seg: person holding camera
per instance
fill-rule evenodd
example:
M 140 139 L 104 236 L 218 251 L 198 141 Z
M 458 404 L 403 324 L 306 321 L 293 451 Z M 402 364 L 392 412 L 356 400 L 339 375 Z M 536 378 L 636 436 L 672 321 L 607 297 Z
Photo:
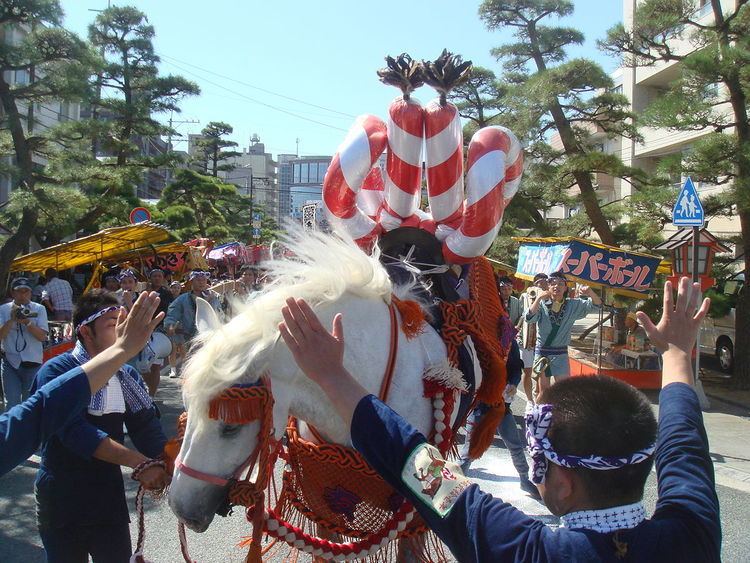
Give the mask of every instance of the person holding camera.
M 13 280 L 11 284 L 12 301 L 0 306 L 0 338 L 4 355 L 2 362 L 2 380 L 5 398 L 5 409 L 9 409 L 26 399 L 37 372 L 43 361 L 43 342 L 47 339 L 48 327 L 47 313 L 45 307 L 31 300 L 32 289 L 30 281 L 23 276 Z

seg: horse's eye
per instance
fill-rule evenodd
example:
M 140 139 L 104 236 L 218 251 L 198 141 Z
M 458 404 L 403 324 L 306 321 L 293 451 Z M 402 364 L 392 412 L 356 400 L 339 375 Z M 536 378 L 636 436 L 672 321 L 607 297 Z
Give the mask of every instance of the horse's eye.
M 224 424 L 221 429 L 221 433 L 222 437 L 229 437 L 233 436 L 239 432 L 241 425 L 236 425 Z

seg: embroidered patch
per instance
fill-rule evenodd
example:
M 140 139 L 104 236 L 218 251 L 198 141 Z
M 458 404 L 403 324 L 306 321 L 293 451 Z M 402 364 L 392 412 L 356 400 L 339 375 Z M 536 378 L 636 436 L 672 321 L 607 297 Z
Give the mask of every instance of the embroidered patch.
M 444 460 L 437 448 L 429 444 L 423 443 L 411 453 L 404 466 L 401 477 L 404 484 L 416 494 L 423 502 L 442 517 L 446 516 L 450 511 L 460 495 L 471 483 L 463 474 L 458 464 Z

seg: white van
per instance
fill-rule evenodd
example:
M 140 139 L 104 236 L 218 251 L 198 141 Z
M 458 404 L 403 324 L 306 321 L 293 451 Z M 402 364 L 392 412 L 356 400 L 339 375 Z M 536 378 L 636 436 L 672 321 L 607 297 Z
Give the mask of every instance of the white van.
M 702 323 L 700 338 L 700 350 L 702 354 L 715 355 L 722 370 L 728 373 L 732 372 L 734 364 L 735 336 L 735 318 L 736 310 L 733 306 L 729 313 L 721 318 L 712 318 L 707 316 Z M 740 273 L 725 281 L 723 293 L 736 299 L 744 284 L 744 274 Z

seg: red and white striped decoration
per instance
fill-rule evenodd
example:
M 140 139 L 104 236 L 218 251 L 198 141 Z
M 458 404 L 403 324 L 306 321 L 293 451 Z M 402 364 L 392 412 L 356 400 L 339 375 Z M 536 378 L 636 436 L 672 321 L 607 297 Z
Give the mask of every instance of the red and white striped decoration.
M 443 105 L 436 99 L 429 103 L 425 109 L 425 123 L 427 182 L 430 210 L 433 219 L 438 225 L 445 224 L 449 227 L 457 228 L 460 223 L 463 209 L 464 191 L 463 166 L 463 135 L 460 117 L 456 106 L 450 103 Z
M 504 210 L 506 206 L 517 191 L 523 170 L 523 152 L 519 141 L 509 129 L 499 126 L 481 128 L 472 138 L 468 151 L 466 200 L 464 208 L 463 219 L 458 229 L 448 235 L 443 244 L 443 253 L 447 262 L 457 264 L 470 262 L 473 258 L 483 255 L 491 245 L 499 230 Z
M 380 229 L 378 223 L 360 210 L 357 205 L 357 195 L 372 167 L 385 149 L 387 141 L 386 124 L 381 120 L 371 114 L 358 117 L 340 146 L 330 165 L 323 184 L 323 206 L 329 220 L 341 228 L 361 244 L 365 244 L 378 235 Z
M 357 195 L 357 205 L 360 210 L 370 218 L 376 221 L 384 202 L 384 182 L 380 167 L 376 164 L 370 171 L 365 179 L 363 184 Z
M 406 100 L 400 97 L 394 100 L 389 107 L 388 134 L 388 148 L 385 179 L 385 204 L 380 217 L 380 223 L 386 231 L 402 226 L 405 220 L 411 226 L 418 224 L 418 220 L 414 215 L 419 207 L 422 175 L 422 154 L 424 123 L 424 110 L 419 102 L 413 98 Z

